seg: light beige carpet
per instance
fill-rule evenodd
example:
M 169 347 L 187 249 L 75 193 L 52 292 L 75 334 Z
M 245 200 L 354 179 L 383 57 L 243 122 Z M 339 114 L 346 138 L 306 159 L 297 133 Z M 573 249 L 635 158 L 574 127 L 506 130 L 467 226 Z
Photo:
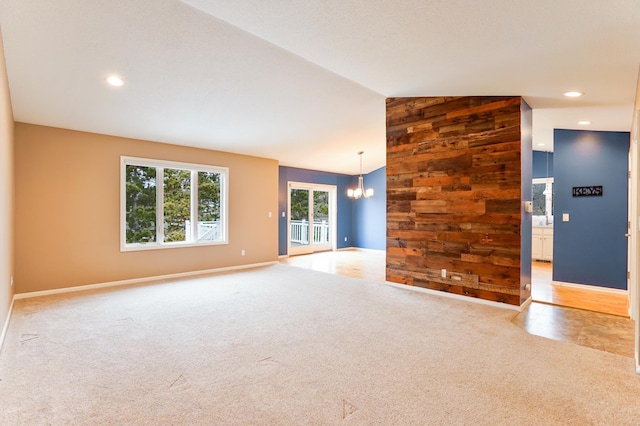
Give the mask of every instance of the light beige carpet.
M 638 424 L 640 420 L 640 381 L 629 358 L 529 335 L 510 322 L 514 312 L 398 289 L 380 284 L 283 265 L 149 285 L 17 301 L 0 359 L 0 424 L 106 424 L 371 425 L 458 424 Z

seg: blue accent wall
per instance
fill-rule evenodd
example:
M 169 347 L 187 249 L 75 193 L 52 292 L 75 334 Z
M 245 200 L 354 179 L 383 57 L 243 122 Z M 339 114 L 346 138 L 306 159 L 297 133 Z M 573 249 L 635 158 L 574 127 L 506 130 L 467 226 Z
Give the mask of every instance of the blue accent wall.
M 627 176 L 630 136 L 629 132 L 605 132 L 565 130 L 555 129 L 554 134 L 555 172 L 554 181 L 554 255 L 553 280 L 621 289 L 627 289 L 627 240 L 624 235 L 627 231 L 628 180 Z M 572 187 L 603 185 L 603 196 L 572 197 Z M 563 213 L 569 213 L 569 222 L 562 222 Z
M 363 176 L 364 180 L 365 188 L 373 188 L 374 192 L 374 196 L 368 199 L 351 200 L 353 204 L 352 211 L 352 229 L 354 237 L 354 246 L 361 248 L 384 250 L 386 249 L 386 167 L 383 167 Z M 357 184 L 357 178 L 355 178 L 354 185 Z
M 337 249 L 352 247 L 386 250 L 386 168 L 382 167 L 364 176 L 365 188 L 374 188 L 374 196 L 369 199 L 352 200 L 346 194 L 348 189 L 356 186 L 358 181 L 356 176 L 280 166 L 279 171 L 279 188 L 278 213 L 279 255 L 286 255 L 288 246 L 287 241 L 288 183 L 290 181 L 337 186 Z
M 279 222 L 278 230 L 279 240 L 279 255 L 286 255 L 288 246 L 287 241 L 287 219 L 286 215 L 288 211 L 288 182 L 290 181 L 331 185 L 337 185 L 337 248 L 353 247 L 353 238 L 351 225 L 352 219 L 352 200 L 348 198 L 346 194 L 347 188 L 352 186 L 353 177 L 348 175 L 280 166 L 279 169 L 279 198 L 278 202 L 279 210 L 278 214 Z M 285 217 L 282 216 L 284 211 Z M 347 242 L 344 241 L 346 236 Z
M 553 159 L 554 153 L 550 152 L 548 154 L 548 159 L 549 161 L 548 166 L 549 168 L 547 177 L 547 152 L 539 151 L 533 151 L 533 165 L 532 178 L 538 178 L 553 177 Z

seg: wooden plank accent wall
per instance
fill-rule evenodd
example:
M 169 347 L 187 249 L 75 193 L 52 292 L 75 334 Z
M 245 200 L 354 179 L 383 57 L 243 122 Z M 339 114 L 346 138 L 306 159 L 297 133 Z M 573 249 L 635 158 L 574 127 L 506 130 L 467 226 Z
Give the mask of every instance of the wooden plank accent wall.
M 387 254 L 386 277 L 388 281 L 505 303 L 519 306 L 528 297 L 521 283 L 522 174 L 521 169 L 521 97 L 427 97 L 423 98 L 388 98 L 386 104 L 387 144 Z M 442 277 L 441 269 L 446 269 L 446 277 Z

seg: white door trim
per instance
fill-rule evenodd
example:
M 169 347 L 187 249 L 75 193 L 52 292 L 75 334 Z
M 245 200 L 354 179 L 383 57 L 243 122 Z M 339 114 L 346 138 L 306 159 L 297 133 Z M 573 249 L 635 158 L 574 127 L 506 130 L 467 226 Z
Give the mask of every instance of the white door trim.
M 337 185 L 333 185 L 319 184 L 306 182 L 288 181 L 287 186 L 287 255 L 310 253 L 322 250 L 330 250 L 335 251 L 337 248 Z M 292 249 L 290 240 L 291 220 L 291 189 L 302 189 L 312 191 L 321 191 L 329 193 L 329 222 L 330 240 L 329 245 L 315 246 L 311 238 L 310 245 L 298 250 Z
M 638 143 L 640 139 L 640 71 L 638 77 L 637 93 L 635 104 L 635 112 L 632 127 L 630 146 L 630 155 L 629 168 L 631 175 L 629 182 L 630 187 L 629 191 L 630 195 L 629 204 L 629 219 L 630 223 L 629 234 L 628 270 L 631 275 L 628 281 L 629 301 L 629 313 L 635 324 L 635 363 L 636 373 L 640 374 L 640 295 L 638 279 L 640 270 L 639 269 L 638 255 L 640 254 L 640 239 L 638 238 L 640 235 L 640 182 L 639 176 L 640 168 L 640 156 Z
M 630 276 L 628 287 L 630 298 L 630 315 L 635 324 L 635 365 L 636 373 L 640 374 L 640 291 L 638 279 L 640 270 L 638 255 L 640 255 L 640 194 L 640 155 L 638 143 L 640 140 L 640 70 L 639 68 L 637 79 L 633 119 L 632 117 L 630 148 L 630 165 L 631 177 L 629 181 L 631 198 L 629 202 L 630 227 L 629 231 L 630 247 L 628 262 L 628 269 Z

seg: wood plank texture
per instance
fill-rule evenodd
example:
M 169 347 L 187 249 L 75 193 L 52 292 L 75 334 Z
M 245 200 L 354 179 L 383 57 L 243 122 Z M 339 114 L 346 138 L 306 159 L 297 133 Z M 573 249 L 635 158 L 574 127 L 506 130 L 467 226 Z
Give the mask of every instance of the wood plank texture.
M 521 206 L 521 97 L 433 97 L 429 98 L 387 98 L 387 247 L 386 280 L 395 282 L 516 305 L 520 305 L 523 296 L 520 284 Z M 447 269 L 447 278 L 441 276 L 441 269 Z

